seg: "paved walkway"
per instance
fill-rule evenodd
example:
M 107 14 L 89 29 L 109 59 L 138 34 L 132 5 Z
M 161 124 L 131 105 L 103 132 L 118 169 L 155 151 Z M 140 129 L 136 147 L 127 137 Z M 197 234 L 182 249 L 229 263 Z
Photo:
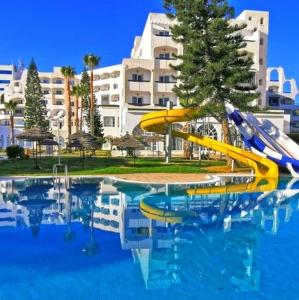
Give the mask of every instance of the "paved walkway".
M 143 173 L 141 174 L 130 174 L 112 175 L 111 177 L 121 180 L 128 181 L 144 183 L 156 183 L 160 184 L 175 183 L 186 183 L 197 183 L 204 182 L 208 181 L 212 179 L 212 176 L 205 174 L 180 174 L 158 173 Z

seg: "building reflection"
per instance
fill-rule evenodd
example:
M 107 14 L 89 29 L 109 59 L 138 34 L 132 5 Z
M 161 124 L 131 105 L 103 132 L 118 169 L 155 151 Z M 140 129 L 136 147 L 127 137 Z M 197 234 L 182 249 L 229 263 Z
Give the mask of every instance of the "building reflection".
M 83 253 L 89 255 L 99 254 L 101 240 L 95 239 L 95 229 L 119 234 L 121 249 L 132 251 L 132 259 L 139 267 L 147 289 L 165 289 L 195 280 L 200 280 L 202 288 L 213 287 L 217 289 L 229 289 L 233 287 L 237 290 L 246 292 L 259 290 L 261 276 L 256 261 L 256 256 L 259 251 L 259 242 L 263 234 L 278 234 L 280 226 L 285 222 L 289 222 L 294 211 L 298 209 L 299 184 L 295 180 L 282 182 L 273 190 L 274 185 L 251 181 L 247 179 L 225 179 L 213 186 L 203 186 L 137 185 L 96 178 L 84 179 L 74 178 L 67 186 L 63 180 L 53 183 L 53 179 L 28 179 L 4 180 L 0 182 L 0 226 L 22 228 L 29 227 L 35 238 L 40 230 L 40 225 L 52 224 L 65 226 L 63 240 L 70 243 L 76 238 L 75 223 L 81 223 L 87 230 L 88 243 L 81 246 Z M 194 272 L 199 276 L 194 279 Z

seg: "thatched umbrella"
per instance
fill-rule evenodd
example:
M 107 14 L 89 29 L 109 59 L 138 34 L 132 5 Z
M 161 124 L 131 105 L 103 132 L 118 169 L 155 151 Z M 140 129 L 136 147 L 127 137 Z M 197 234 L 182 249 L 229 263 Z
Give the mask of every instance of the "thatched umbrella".
M 72 144 L 80 146 L 77 148 L 93 149 L 95 149 L 99 146 L 95 137 L 88 133 L 82 132 L 78 132 L 73 134 L 69 137 L 69 142 L 68 146 L 69 148 Z
M 136 157 L 135 153 L 136 149 L 142 149 L 144 146 L 141 142 L 136 139 L 131 135 L 127 132 L 125 136 L 122 137 L 117 140 L 116 145 L 119 149 L 124 150 L 126 150 L 129 155 L 133 157 L 134 161 L 134 167 L 135 165 L 135 161 Z
M 83 155 L 83 162 L 84 164 L 85 156 L 85 149 L 94 150 L 99 146 L 97 141 L 95 137 L 88 133 L 82 132 L 78 132 L 73 134 L 69 137 L 69 142 L 67 146 L 69 148 L 75 148 L 80 150 L 80 160 L 81 158 L 81 150 Z
M 47 146 L 57 146 L 59 145 L 58 142 L 57 142 L 52 139 L 46 139 L 42 141 L 41 144 L 42 145 Z M 48 149 L 48 154 L 50 158 L 50 147 Z
M 158 155 L 159 157 L 159 142 L 161 142 L 165 140 L 163 136 L 156 134 L 153 135 L 145 138 L 144 141 L 149 144 L 154 143 L 158 143 L 158 150 L 157 148 Z M 153 157 L 154 155 L 154 146 L 153 148 Z
M 32 141 L 36 143 L 35 160 L 36 164 L 35 168 L 37 169 L 39 168 L 37 162 L 37 145 L 38 141 L 40 143 L 44 140 L 49 139 L 53 139 L 54 135 L 51 133 L 42 129 L 36 127 L 32 127 L 34 128 L 26 129 L 21 133 L 16 136 L 17 139 L 27 140 L 28 141 Z M 33 154 L 34 152 L 34 144 L 33 146 Z

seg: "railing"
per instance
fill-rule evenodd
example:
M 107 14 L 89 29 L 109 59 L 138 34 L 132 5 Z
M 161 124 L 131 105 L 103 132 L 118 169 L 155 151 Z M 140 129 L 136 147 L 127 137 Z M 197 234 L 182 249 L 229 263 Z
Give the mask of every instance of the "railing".
M 58 168 L 64 166 L 64 174 L 65 188 L 68 189 L 69 187 L 68 167 L 67 165 L 55 164 L 53 166 L 53 179 L 54 187 L 56 187 L 60 182 L 60 178 L 61 178 L 58 174 Z

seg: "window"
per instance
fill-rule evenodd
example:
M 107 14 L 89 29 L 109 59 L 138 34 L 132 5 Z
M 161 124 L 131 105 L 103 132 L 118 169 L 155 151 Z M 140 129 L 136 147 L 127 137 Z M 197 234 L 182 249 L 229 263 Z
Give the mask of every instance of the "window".
M 263 65 L 263 59 L 261 59 L 263 58 L 259 59 L 259 64 L 262 65 Z
M 143 80 L 143 75 L 137 74 L 132 74 L 132 81 L 137 82 L 142 82 Z
M 10 80 L 0 80 L 0 84 L 9 84 L 10 82 Z
M 113 89 L 118 89 L 118 84 L 116 83 L 113 84 Z
M 165 30 L 163 31 L 158 31 L 160 32 L 156 35 L 161 36 L 166 36 L 166 37 L 170 36 L 170 31 Z
M 164 60 L 169 60 L 170 58 L 170 53 L 160 53 L 159 55 L 159 59 Z
M 12 71 L 10 70 L 0 70 L 0 74 L 7 75 L 11 75 L 12 73 Z
M 252 21 L 252 17 L 250 15 L 248 19 L 250 21 Z
M 164 76 L 159 76 L 159 82 L 162 83 L 169 83 L 170 81 L 170 76 L 166 75 L 162 75 Z
M 132 96 L 132 104 L 134 105 L 138 105 L 139 106 L 143 104 L 143 97 L 138 97 L 134 96 L 133 98 Z
M 263 85 L 263 80 L 261 79 L 259 79 L 259 85 Z
M 119 199 L 112 198 L 111 200 L 111 204 L 114 205 L 118 206 L 119 204 Z
M 56 81 L 55 79 L 53 83 L 56 84 L 63 84 L 63 80 L 61 79 L 57 79 Z
M 58 95 L 62 95 L 63 93 L 63 91 L 61 90 L 56 90 L 55 94 Z
M 118 216 L 118 211 L 117 210 L 113 210 L 113 212 L 112 212 L 114 216 Z
M 169 102 L 169 98 L 159 98 L 159 106 L 161 106 L 166 107 L 168 102 Z
M 115 117 L 112 117 L 104 116 L 104 127 L 115 127 Z
M 279 106 L 279 97 L 269 97 L 269 105 L 272 106 L 277 106 L 275 107 Z
M 261 18 L 260 21 L 260 25 L 263 25 L 264 23 L 264 18 Z
M 109 105 L 109 95 L 103 95 L 101 98 L 102 105 Z
M 4 88 L 0 88 L 0 91 L 4 91 Z
M 264 45 L 264 39 L 262 38 L 260 38 L 260 45 Z

